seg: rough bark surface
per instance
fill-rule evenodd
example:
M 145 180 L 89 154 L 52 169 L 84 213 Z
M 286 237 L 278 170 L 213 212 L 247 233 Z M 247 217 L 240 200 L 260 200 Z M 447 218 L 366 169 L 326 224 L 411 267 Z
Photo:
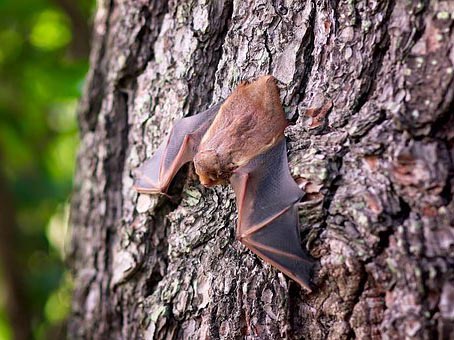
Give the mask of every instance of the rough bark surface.
M 232 1 L 115 1 L 99 0 L 94 26 L 94 45 L 91 56 L 91 69 L 80 108 L 81 143 L 72 208 L 73 237 L 69 257 L 75 280 L 73 312 L 69 322 L 70 338 L 151 339 L 405 339 L 445 339 L 454 337 L 454 204 L 453 195 L 454 121 L 453 106 L 454 50 L 454 1 L 332 1 L 328 0 Z M 228 187 L 202 188 L 189 166 L 175 182 L 175 202 L 163 197 L 139 195 L 131 188 L 135 168 L 155 150 L 177 118 L 198 113 L 227 96 L 239 81 L 268 73 L 278 78 L 285 110 L 297 123 L 287 129 L 291 173 L 304 184 L 306 193 L 300 208 L 303 244 L 320 265 L 314 280 L 318 289 L 310 294 L 264 263 L 233 238 L 237 216 L 233 191 Z

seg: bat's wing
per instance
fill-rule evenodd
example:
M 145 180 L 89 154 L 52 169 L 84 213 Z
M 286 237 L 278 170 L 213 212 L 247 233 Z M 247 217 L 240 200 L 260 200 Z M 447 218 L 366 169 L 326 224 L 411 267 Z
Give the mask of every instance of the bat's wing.
M 288 166 L 285 138 L 281 139 L 277 144 L 264 153 L 257 156 L 246 164 L 236 170 L 230 180 L 237 199 L 238 213 L 237 238 L 257 255 L 277 268 L 306 288 L 311 290 L 311 283 L 310 278 L 314 262 L 309 257 L 303 250 L 300 243 L 299 226 L 296 204 L 301 198 L 303 193 L 291 176 Z
M 167 190 L 172 180 L 182 165 L 192 160 L 196 152 L 201 139 L 211 124 L 219 109 L 222 103 L 218 104 L 203 112 L 193 116 L 181 119 L 175 123 L 170 133 L 151 158 L 145 162 L 137 171 L 137 176 L 134 185 L 135 189 L 141 193 L 166 193 Z

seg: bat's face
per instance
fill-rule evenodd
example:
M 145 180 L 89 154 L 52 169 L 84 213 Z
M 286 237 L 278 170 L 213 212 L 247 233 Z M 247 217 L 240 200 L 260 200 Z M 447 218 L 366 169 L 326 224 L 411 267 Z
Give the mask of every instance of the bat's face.
M 202 138 L 198 151 L 194 158 L 195 169 L 203 185 L 208 186 L 226 183 L 231 176 L 234 170 L 270 148 L 283 138 L 283 132 L 288 123 L 280 102 L 279 91 L 272 76 L 265 76 L 249 84 L 243 83 L 230 95 L 220 108 L 213 122 Z
M 215 150 L 204 150 L 198 152 L 194 158 L 194 164 L 197 175 L 198 174 L 200 181 L 204 186 L 209 187 L 219 184 L 223 184 L 227 181 L 230 176 L 233 169 L 232 169 L 221 163 L 221 157 L 217 154 Z

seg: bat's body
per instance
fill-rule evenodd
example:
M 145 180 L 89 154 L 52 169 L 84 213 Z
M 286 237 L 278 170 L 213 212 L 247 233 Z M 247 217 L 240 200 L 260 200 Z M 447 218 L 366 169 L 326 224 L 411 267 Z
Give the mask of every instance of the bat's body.
M 196 171 L 203 185 L 208 186 L 230 182 L 236 194 L 238 211 L 237 239 L 263 259 L 282 271 L 303 286 L 310 290 L 310 276 L 313 263 L 301 248 L 296 207 L 303 193 L 291 176 L 288 167 L 284 134 L 284 130 L 288 123 L 281 105 L 278 89 L 272 76 L 263 76 L 254 82 L 239 85 L 224 103 L 216 105 L 204 112 L 178 121 L 169 135 L 150 160 L 146 161 L 140 169 L 135 185 L 137 191 L 144 193 L 166 193 L 172 179 L 183 164 L 193 160 Z

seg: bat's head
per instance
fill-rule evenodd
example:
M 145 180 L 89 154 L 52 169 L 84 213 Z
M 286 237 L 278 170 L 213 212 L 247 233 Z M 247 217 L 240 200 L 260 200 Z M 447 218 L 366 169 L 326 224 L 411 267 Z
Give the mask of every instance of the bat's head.
M 204 186 L 209 187 L 219 184 L 223 184 L 226 183 L 231 174 L 231 170 L 227 167 L 221 163 L 221 160 L 218 154 L 213 150 L 204 150 L 200 151 L 195 155 L 194 160 L 195 171 L 199 177 L 200 181 Z

